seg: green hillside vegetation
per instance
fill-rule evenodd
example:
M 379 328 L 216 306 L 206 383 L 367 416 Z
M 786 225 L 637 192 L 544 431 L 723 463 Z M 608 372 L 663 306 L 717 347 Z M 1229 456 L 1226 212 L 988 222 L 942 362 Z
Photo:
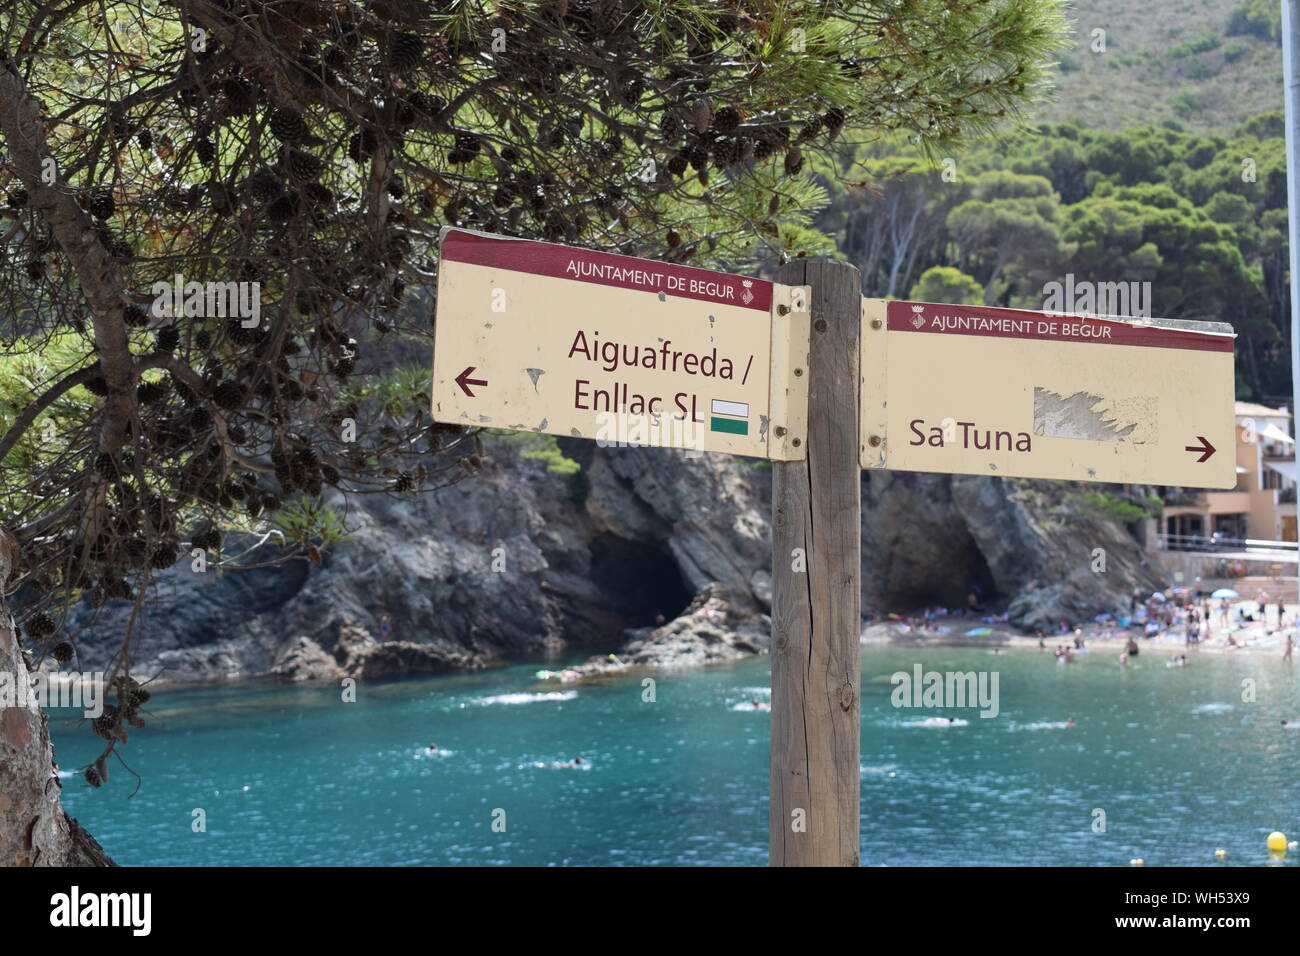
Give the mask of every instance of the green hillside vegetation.
M 1057 95 L 1040 109 L 1039 118 L 1051 122 L 1075 122 L 1092 129 L 1117 130 L 1140 124 L 1171 124 L 1187 131 L 1223 133 L 1257 113 L 1281 107 L 1283 85 L 1280 34 L 1280 5 L 1278 0 L 1174 0 L 1137 4 L 1122 0 L 1078 0 L 1068 8 L 1074 22 L 1074 45 L 1059 58 Z
M 1231 322 L 1238 333 L 1238 391 L 1241 398 L 1282 402 L 1289 389 L 1285 149 L 1280 111 L 1256 116 L 1226 136 L 1210 136 L 1146 126 L 1120 133 L 1088 131 L 1072 124 L 1051 124 L 931 162 L 906 142 L 890 141 L 843 150 L 837 163 L 820 167 L 835 199 L 820 215 L 819 226 L 838 237 L 841 254 L 862 268 L 864 295 L 1045 309 L 1048 283 L 1080 282 L 1103 283 L 1150 283 L 1148 298 L 1139 285 L 1132 309 L 1160 317 Z

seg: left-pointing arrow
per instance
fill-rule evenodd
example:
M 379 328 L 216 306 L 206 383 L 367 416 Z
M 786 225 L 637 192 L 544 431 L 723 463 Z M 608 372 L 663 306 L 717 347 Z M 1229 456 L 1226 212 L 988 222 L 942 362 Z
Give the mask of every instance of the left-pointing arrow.
M 468 397 L 475 397 L 468 385 L 482 386 L 487 386 L 488 382 L 484 380 L 469 378 L 468 376 L 476 370 L 475 366 L 468 367 L 454 380 L 465 393 Z
M 1216 449 L 1204 436 L 1196 436 L 1198 440 L 1201 444 L 1197 446 L 1186 446 L 1185 450 L 1193 452 L 1200 452 L 1201 454 L 1196 463 L 1204 462 L 1215 453 Z

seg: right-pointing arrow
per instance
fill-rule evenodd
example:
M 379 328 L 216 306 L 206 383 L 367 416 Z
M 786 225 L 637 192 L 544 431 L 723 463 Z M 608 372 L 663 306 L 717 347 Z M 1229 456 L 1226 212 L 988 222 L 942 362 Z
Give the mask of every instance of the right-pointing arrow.
M 1186 446 L 1185 450 L 1193 452 L 1201 452 L 1200 456 L 1197 460 L 1198 463 L 1204 462 L 1215 453 L 1216 449 L 1204 436 L 1196 436 L 1201 445 L 1197 446 Z

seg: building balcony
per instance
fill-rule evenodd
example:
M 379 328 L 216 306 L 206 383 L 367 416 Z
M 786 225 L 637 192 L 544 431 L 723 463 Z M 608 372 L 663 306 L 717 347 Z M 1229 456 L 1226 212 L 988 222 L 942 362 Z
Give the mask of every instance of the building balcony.
M 1207 491 L 1203 493 L 1208 515 L 1236 514 L 1249 512 L 1251 505 L 1249 491 Z
M 1166 508 L 1179 507 L 1201 508 L 1205 505 L 1204 492 L 1196 490 L 1183 488 L 1176 489 L 1168 487 L 1161 489 L 1161 497 Z

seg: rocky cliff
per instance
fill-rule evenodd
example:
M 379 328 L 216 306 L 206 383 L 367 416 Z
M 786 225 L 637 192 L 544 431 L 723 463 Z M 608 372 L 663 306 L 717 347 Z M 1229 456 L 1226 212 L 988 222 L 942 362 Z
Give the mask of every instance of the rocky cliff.
M 488 462 L 479 477 L 431 495 L 354 500 L 344 514 L 351 540 L 327 551 L 319 567 L 302 557 L 277 567 L 196 573 L 183 563 L 162 574 L 158 593 L 138 622 L 132 670 L 175 680 L 267 675 L 289 680 L 351 676 L 373 679 L 475 668 L 516 658 L 584 648 L 604 652 L 632 646 L 658 664 L 696 633 L 729 653 L 763 650 L 770 599 L 769 549 L 770 469 L 712 454 L 691 458 L 666 449 L 598 448 L 593 443 L 559 440 L 558 447 L 582 468 L 562 475 L 545 456 L 529 457 L 527 440 L 495 435 L 487 440 Z M 1026 628 L 1123 608 L 1132 590 L 1160 586 L 1160 573 L 1122 524 L 1090 516 L 1071 504 L 1064 487 L 1002 479 L 875 472 L 863 476 L 863 613 L 910 609 L 930 602 L 960 606 L 974 587 Z M 95 611 L 79 605 L 71 621 L 83 668 L 101 665 L 111 652 L 132 612 L 128 603 L 112 602 Z M 726 606 L 726 639 L 699 625 L 667 627 L 656 645 L 654 627 L 672 621 L 706 590 L 709 607 Z M 1106 570 L 1094 570 L 1098 548 Z

